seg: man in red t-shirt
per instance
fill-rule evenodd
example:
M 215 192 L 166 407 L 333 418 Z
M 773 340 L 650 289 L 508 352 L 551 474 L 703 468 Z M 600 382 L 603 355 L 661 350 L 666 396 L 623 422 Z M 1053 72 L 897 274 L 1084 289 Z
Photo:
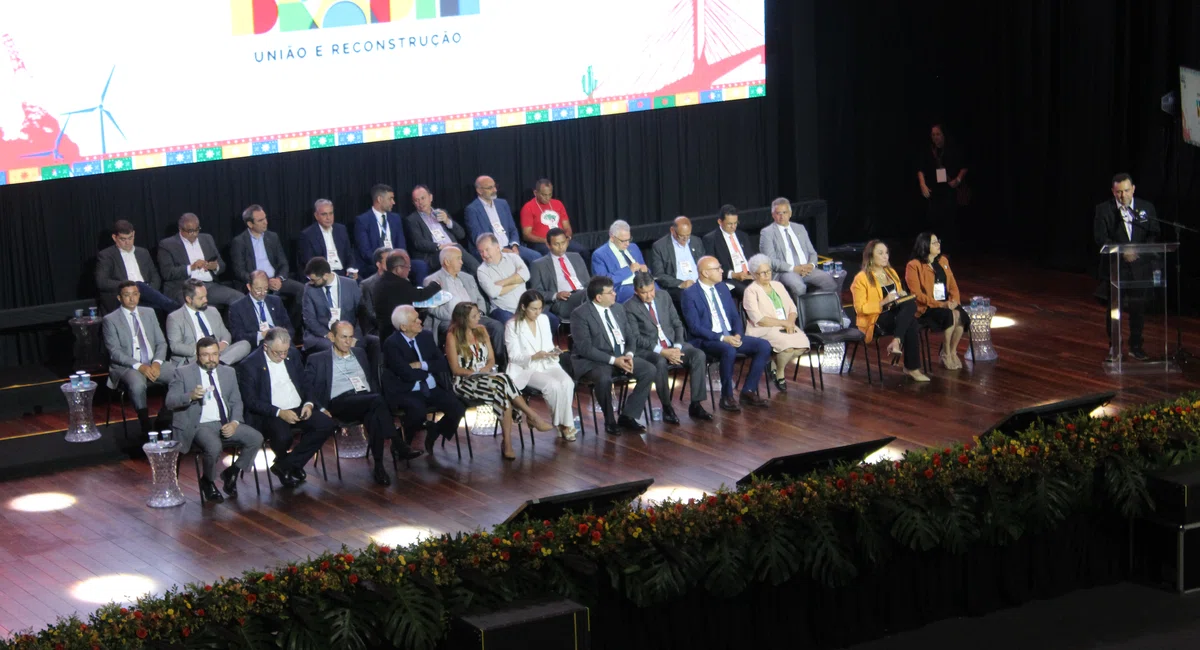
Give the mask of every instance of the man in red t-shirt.
M 573 233 L 565 206 L 560 200 L 552 198 L 553 186 L 550 180 L 543 178 L 536 182 L 534 188 L 534 197 L 523 206 L 520 212 L 520 225 L 522 232 L 522 239 L 532 249 L 545 256 L 549 251 L 546 242 L 546 233 L 553 228 L 560 228 L 571 238 Z M 586 262 L 590 256 L 588 251 L 574 241 L 569 241 L 568 250 L 583 255 Z

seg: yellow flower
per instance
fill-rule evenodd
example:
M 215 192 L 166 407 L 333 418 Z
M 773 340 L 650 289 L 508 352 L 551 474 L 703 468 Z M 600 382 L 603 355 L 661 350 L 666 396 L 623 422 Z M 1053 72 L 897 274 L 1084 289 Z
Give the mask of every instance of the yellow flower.
M 541 550 L 543 556 L 548 556 L 551 554 L 551 550 L 547 547 L 543 547 Z
M 398 558 L 399 564 L 403 566 L 404 565 L 406 565 L 406 559 L 404 555 L 399 555 Z
M 640 535 L 642 531 L 642 527 L 636 527 L 632 533 L 633 538 L 638 538 Z
M 166 612 L 168 616 L 174 616 L 175 614 L 175 612 L 173 608 L 169 608 Z
M 279 596 L 281 602 L 286 602 L 287 598 L 286 594 L 281 593 Z

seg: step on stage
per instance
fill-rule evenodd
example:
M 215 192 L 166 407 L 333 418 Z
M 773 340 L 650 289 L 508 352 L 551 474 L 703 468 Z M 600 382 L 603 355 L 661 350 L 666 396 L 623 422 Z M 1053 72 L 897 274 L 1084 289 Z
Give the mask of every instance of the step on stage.
M 251 476 L 242 481 L 239 498 L 201 507 L 192 461 L 180 464 L 180 482 L 188 503 L 163 511 L 145 507 L 151 472 L 146 460 L 127 453 L 142 441 L 123 442 L 118 413 L 100 441 L 73 446 L 62 441 L 66 413 L 34 414 L 0 423 L 0 476 L 10 477 L 31 466 L 69 468 L 0 482 L 0 637 L 117 599 L 129 599 L 179 583 L 206 581 L 347 546 L 360 548 L 373 538 L 389 544 L 406 543 L 423 534 L 458 531 L 499 523 L 527 499 L 653 477 L 649 498 L 687 497 L 734 482 L 772 457 L 895 436 L 885 453 L 972 439 L 1015 409 L 1115 390 L 1114 408 L 1200 388 L 1200 372 L 1193 361 L 1180 372 L 1158 375 L 1108 376 L 1101 365 L 1106 352 L 1103 310 L 1091 296 L 1096 282 L 1084 276 L 1038 271 L 998 260 L 966 262 L 963 256 L 954 268 L 965 298 L 985 294 L 1010 325 L 991 332 L 1000 359 L 950 371 L 936 366 L 930 384 L 913 384 L 895 368 L 884 366 L 885 386 L 867 384 L 860 354 L 852 375 L 825 375 L 825 392 L 810 388 L 806 367 L 784 396 L 774 392 L 769 410 L 746 407 L 740 415 L 716 411 L 714 423 L 693 423 L 686 415 L 686 404 L 675 405 L 683 422 L 678 427 L 654 423 L 646 436 L 595 434 L 585 400 L 587 435 L 570 444 L 541 433 L 535 446 L 515 444 L 519 459 L 507 463 L 500 458 L 499 439 L 474 438 L 475 457 L 459 459 L 450 445 L 403 468 L 390 488 L 375 486 L 366 460 L 342 459 L 342 481 L 335 478 L 332 444 L 328 445 L 329 482 L 310 467 L 308 481 L 296 490 L 255 493 Z M 1200 350 L 1200 320 L 1184 321 L 1184 346 Z M 1155 314 L 1147 316 L 1147 349 L 1161 348 Z M 97 421 L 103 425 L 105 397 L 97 396 Z M 135 418 L 130 424 L 131 435 L 140 439 Z M 932 335 L 935 359 L 940 335 Z

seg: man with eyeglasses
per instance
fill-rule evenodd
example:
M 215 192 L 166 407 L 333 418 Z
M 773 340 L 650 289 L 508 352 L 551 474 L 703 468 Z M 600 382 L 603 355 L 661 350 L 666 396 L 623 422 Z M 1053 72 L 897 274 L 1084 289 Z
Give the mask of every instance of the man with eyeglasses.
M 250 273 L 250 282 L 246 285 L 248 294 L 229 307 L 230 329 L 235 342 L 247 341 L 253 349 L 261 343 L 266 331 L 276 326 L 285 328 L 291 336 L 295 336 L 293 325 L 281 299 L 277 296 L 270 295 L 268 289 L 268 278 L 265 272 L 257 270 Z
M 730 291 L 722 281 L 723 271 L 715 257 L 705 256 L 698 261 L 699 281 L 684 291 L 681 298 L 684 322 L 693 338 L 691 343 L 710 356 L 719 358 L 722 397 L 719 405 L 724 411 L 736 412 L 742 410 L 734 392 L 733 369 L 737 354 L 741 353 L 749 356 L 751 364 L 741 389 L 741 401 L 758 407 L 767 407 L 770 403 L 758 396 L 758 384 L 773 352 L 771 346 L 765 339 L 745 335 L 742 319 Z
M 623 303 L 634 295 L 633 275 L 638 272 L 650 272 L 637 243 L 632 243 L 629 223 L 618 219 L 609 228 L 609 241 L 592 252 L 592 275 L 597 276 L 607 276 L 611 278 L 616 288 L 617 302 Z
M 467 229 L 473 241 L 483 234 L 488 233 L 495 235 L 502 250 L 519 255 L 529 266 L 543 255 L 526 246 L 521 246 L 520 233 L 513 219 L 512 210 L 506 200 L 497 197 L 497 183 L 492 177 L 484 175 L 477 178 L 474 185 L 478 197 L 465 207 L 464 216 Z
M 208 291 L 208 301 L 215 305 L 224 306 L 231 305 L 243 296 L 239 292 L 220 283 L 216 279 L 225 271 L 226 265 L 211 235 L 202 232 L 198 218 L 194 213 L 185 213 L 177 221 L 179 236 L 170 236 L 160 241 L 158 247 L 158 264 L 164 280 L 163 293 L 182 303 L 183 284 L 185 280 L 192 278 L 203 281 Z
M 269 470 L 277 476 L 284 487 L 294 487 L 306 479 L 305 465 L 335 432 L 336 424 L 326 413 L 314 409 L 313 389 L 304 372 L 299 351 L 293 347 L 291 337 L 282 327 L 267 330 L 262 346 L 237 365 L 238 377 L 245 408 L 253 417 L 252 425 L 266 437 L 276 458 Z M 299 429 L 302 437 L 289 453 L 293 437 L 292 429 Z
M 303 269 L 311 258 L 319 256 L 326 258 L 335 273 L 354 279 L 358 279 L 358 273 L 355 267 L 356 254 L 350 243 L 349 235 L 345 226 L 335 221 L 334 204 L 330 200 L 322 198 L 314 201 L 314 223 L 301 231 L 298 244 L 297 269 Z

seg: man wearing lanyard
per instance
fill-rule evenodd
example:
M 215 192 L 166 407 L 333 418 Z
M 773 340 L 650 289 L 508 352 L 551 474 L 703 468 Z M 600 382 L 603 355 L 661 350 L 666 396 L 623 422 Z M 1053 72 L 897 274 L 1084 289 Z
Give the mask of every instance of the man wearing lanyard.
M 383 375 L 383 390 L 390 406 L 403 410 L 402 425 L 406 441 L 411 443 L 417 431 L 425 429 L 425 451 L 432 454 L 435 442 L 440 438 L 446 440 L 453 437 L 465 413 L 465 405 L 446 385 L 438 383 L 437 376 L 450 374 L 448 361 L 434 339 L 433 333 L 425 330 L 416 309 L 410 305 L 400 305 L 393 310 L 391 318 L 392 334 L 384 341 L 383 350 L 385 369 Z M 431 411 L 443 412 L 443 417 L 436 422 L 426 420 L 426 415 Z
M 304 297 L 303 306 L 304 344 L 306 353 L 330 349 L 331 345 L 327 336 L 333 323 L 343 320 L 350 322 L 355 327 L 355 336 L 360 339 L 358 345 L 369 350 L 374 346 L 370 338 L 364 335 L 358 323 L 358 312 L 361 301 L 361 290 L 356 282 L 348 278 L 334 274 L 330 269 L 327 261 L 320 257 L 313 257 L 304 271 L 309 280 Z
M 700 239 L 692 237 L 692 224 L 686 216 L 680 216 L 675 219 L 667 235 L 654 242 L 652 248 L 650 266 L 653 272 L 655 281 L 669 293 L 672 301 L 677 304 L 682 291 L 693 285 L 698 278 L 696 261 L 705 254 Z
M 622 220 L 617 220 L 609 228 L 609 241 L 595 250 L 592 255 L 592 273 L 596 276 L 606 276 L 611 277 L 617 292 L 617 302 L 623 302 L 633 296 L 633 273 L 649 271 L 639 247 L 631 241 L 631 233 L 629 224 Z
M 570 239 L 563 230 L 556 228 L 547 231 L 546 238 L 550 253 L 529 265 L 530 275 L 529 287 L 542 294 L 547 310 L 561 319 L 569 319 L 571 312 L 587 301 L 585 288 L 590 280 L 591 276 L 583 259 L 579 254 L 568 250 Z
M 146 392 L 149 383 L 168 385 L 174 374 L 176 363 L 167 359 L 168 343 L 163 335 L 153 309 L 139 306 L 140 294 L 136 282 L 127 279 L 118 285 L 118 299 L 122 307 L 107 314 L 103 320 L 103 334 L 110 361 L 108 386 L 113 389 L 119 384 L 124 386 L 134 407 L 144 435 L 160 429 L 149 420 Z M 168 409 L 162 409 L 157 417 L 162 420 L 170 416 Z
M 771 259 L 771 268 L 779 282 L 783 284 L 796 302 L 810 289 L 822 292 L 837 292 L 838 284 L 829 274 L 816 268 L 818 257 L 803 225 L 790 223 L 792 213 L 790 200 L 781 197 L 772 201 L 772 216 L 774 224 L 763 229 L 760 236 L 761 251 Z
M 357 269 L 355 269 L 355 255 L 345 226 L 335 222 L 334 204 L 329 200 L 322 198 L 314 201 L 314 223 L 300 232 L 298 247 L 298 268 L 303 269 L 311 258 L 318 256 L 325 257 L 335 273 L 357 280 Z
M 466 238 L 466 233 L 462 226 L 451 219 L 445 210 L 432 208 L 433 196 L 425 185 L 417 185 L 412 192 L 412 203 L 416 211 L 404 218 L 404 226 L 410 247 L 409 254 L 412 259 L 425 261 L 431 272 L 441 267 L 437 256 L 440 251 L 450 247 L 461 247 Z M 468 255 L 464 259 L 464 269 L 469 273 L 474 275 L 480 263 L 473 257 Z
M 740 304 L 746 287 L 752 282 L 753 278 L 748 266 L 748 260 L 754 253 L 744 232 L 738 230 L 739 220 L 736 207 L 727 203 L 721 207 L 718 218 L 718 228 L 705 235 L 703 239 L 707 255 L 715 256 L 727 275 L 722 280 L 729 287 L 736 302 Z
M 229 307 L 230 329 L 235 342 L 247 341 L 253 349 L 261 343 L 264 333 L 274 326 L 284 327 L 293 337 L 295 333 L 292 323 L 280 297 L 269 294 L 268 276 L 265 272 L 257 270 L 250 274 L 250 282 L 246 285 L 248 294 Z
M 359 272 L 359 278 L 367 277 L 376 271 L 372 261 L 374 251 L 382 245 L 397 250 L 408 250 L 400 215 L 391 211 L 395 204 L 394 190 L 385 184 L 378 184 L 371 188 L 372 207 L 356 217 L 354 235 Z M 430 271 L 424 259 L 412 259 L 410 270 L 413 282 L 420 284 Z
M 691 384 L 691 400 L 688 413 L 695 420 L 711 421 L 713 416 L 702 407 L 707 394 L 705 382 L 705 354 L 686 341 L 685 329 L 671 300 L 665 295 L 657 295 L 654 278 L 649 273 L 641 272 L 634 275 L 635 296 L 624 304 L 637 340 L 638 356 L 656 366 L 655 384 L 660 401 L 663 406 L 663 422 L 678 424 L 679 420 L 673 409 L 669 379 L 670 366 L 683 366 L 688 373 Z
M 490 177 L 485 175 L 477 178 L 474 186 L 478 197 L 465 208 L 464 215 L 467 230 L 473 240 L 485 233 L 495 234 L 502 250 L 519 255 L 528 265 L 543 256 L 529 247 L 520 245 L 520 233 L 513 219 L 511 208 L 505 199 L 497 198 L 497 183 Z
M 184 282 L 183 294 L 185 305 L 167 316 L 167 335 L 173 358 L 177 358 L 181 364 L 193 360 L 196 340 L 206 337 L 216 338 L 219 345 L 221 363 L 232 365 L 242 360 L 252 351 L 253 347 L 250 343 L 243 341 L 230 342 L 234 339 L 225 326 L 217 309 L 208 304 L 207 289 L 204 283 L 195 279 L 190 279 Z

